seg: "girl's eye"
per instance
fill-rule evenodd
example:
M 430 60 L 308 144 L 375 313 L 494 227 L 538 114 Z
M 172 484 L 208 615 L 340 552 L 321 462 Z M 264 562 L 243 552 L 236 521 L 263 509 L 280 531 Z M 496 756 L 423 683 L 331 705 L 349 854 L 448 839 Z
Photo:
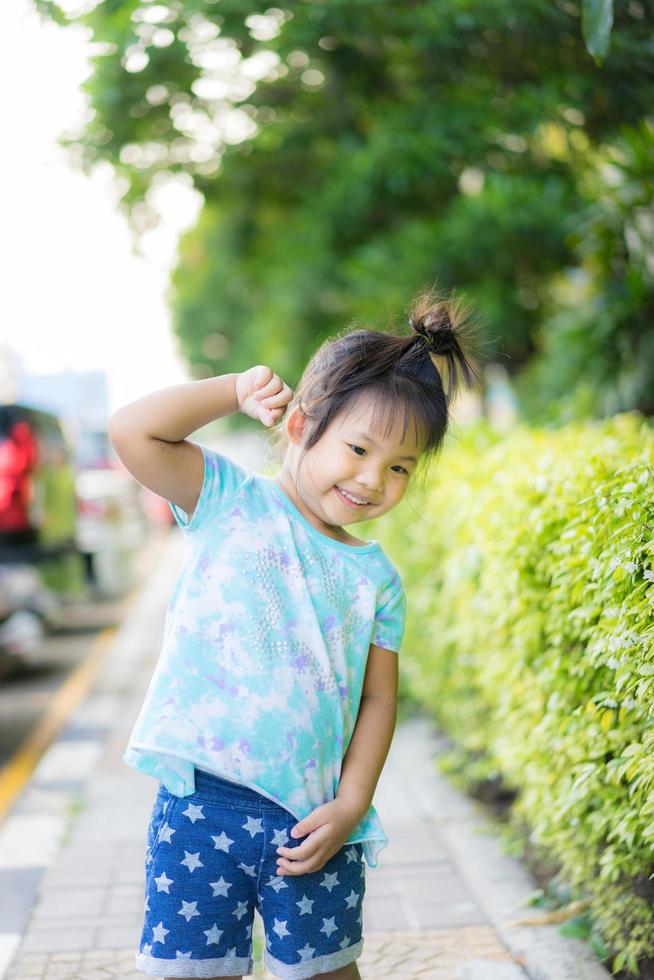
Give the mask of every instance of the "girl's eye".
M 354 445 L 349 445 L 357 455 L 361 455 L 356 451 L 361 449 L 361 453 L 365 454 L 366 450 L 362 447 Z M 399 465 L 393 468 L 394 470 L 399 471 L 408 476 L 409 474 L 407 470 L 403 466 Z

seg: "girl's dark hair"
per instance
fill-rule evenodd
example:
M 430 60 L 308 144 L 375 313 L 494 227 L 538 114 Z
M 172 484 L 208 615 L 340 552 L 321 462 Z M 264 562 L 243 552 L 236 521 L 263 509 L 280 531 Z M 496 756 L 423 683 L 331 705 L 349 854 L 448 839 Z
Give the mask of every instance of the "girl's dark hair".
M 287 409 L 299 405 L 306 419 L 306 435 L 302 447 L 302 455 L 318 442 L 330 424 L 348 408 L 355 399 L 364 394 L 372 399 L 375 418 L 389 432 L 400 406 L 403 411 L 403 439 L 410 420 L 422 445 L 422 457 L 426 461 L 438 453 L 442 445 L 449 423 L 449 405 L 463 382 L 470 388 L 477 377 L 468 359 L 469 339 L 475 336 L 468 319 L 468 306 L 457 298 L 443 299 L 432 289 L 424 289 L 415 297 L 408 310 L 411 334 L 385 333 L 369 329 L 350 329 L 323 342 L 305 369 Z M 445 389 L 438 367 L 431 358 L 441 358 L 447 381 Z

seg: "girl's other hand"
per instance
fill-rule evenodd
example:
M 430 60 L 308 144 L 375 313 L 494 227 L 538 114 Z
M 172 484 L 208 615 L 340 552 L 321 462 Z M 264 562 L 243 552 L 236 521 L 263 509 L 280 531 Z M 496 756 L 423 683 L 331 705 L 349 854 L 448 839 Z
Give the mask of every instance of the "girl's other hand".
M 264 365 L 257 365 L 238 375 L 236 381 L 236 393 L 239 410 L 269 427 L 281 419 L 286 411 L 286 407 L 293 397 L 293 393 L 290 387 L 270 368 Z

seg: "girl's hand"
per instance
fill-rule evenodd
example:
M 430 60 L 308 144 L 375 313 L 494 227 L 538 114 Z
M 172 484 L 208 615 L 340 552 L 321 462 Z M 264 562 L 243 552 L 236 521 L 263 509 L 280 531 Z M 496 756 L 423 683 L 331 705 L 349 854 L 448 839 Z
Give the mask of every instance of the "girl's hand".
M 238 374 L 236 381 L 236 391 L 239 410 L 267 426 L 271 426 L 282 418 L 288 404 L 294 395 L 291 389 L 271 368 L 264 365 L 258 365 Z
M 277 847 L 278 875 L 298 875 L 318 871 L 324 866 L 331 857 L 339 851 L 360 819 L 360 815 L 344 799 L 338 798 L 333 801 L 319 806 L 296 825 L 300 832 L 298 836 L 308 835 L 298 847 Z

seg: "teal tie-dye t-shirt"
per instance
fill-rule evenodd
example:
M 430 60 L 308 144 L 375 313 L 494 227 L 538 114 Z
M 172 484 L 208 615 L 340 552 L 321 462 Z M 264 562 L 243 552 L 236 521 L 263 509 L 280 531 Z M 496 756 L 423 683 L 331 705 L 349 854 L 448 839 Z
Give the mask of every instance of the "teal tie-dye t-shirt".
M 343 760 L 355 727 L 370 643 L 399 653 L 406 615 L 406 597 L 399 575 L 377 541 L 358 546 L 334 540 L 313 526 L 275 482 L 204 446 L 204 481 L 191 521 L 180 507 L 170 505 L 185 538 L 185 559 L 167 609 L 163 647 L 123 759 L 130 765 L 159 779 L 171 793 L 183 797 L 195 792 L 194 767 L 249 786 L 287 809 L 299 820 L 336 796 Z M 389 842 L 375 808 L 371 806 L 345 843 L 362 842 L 368 866 L 377 867 L 377 854 Z

